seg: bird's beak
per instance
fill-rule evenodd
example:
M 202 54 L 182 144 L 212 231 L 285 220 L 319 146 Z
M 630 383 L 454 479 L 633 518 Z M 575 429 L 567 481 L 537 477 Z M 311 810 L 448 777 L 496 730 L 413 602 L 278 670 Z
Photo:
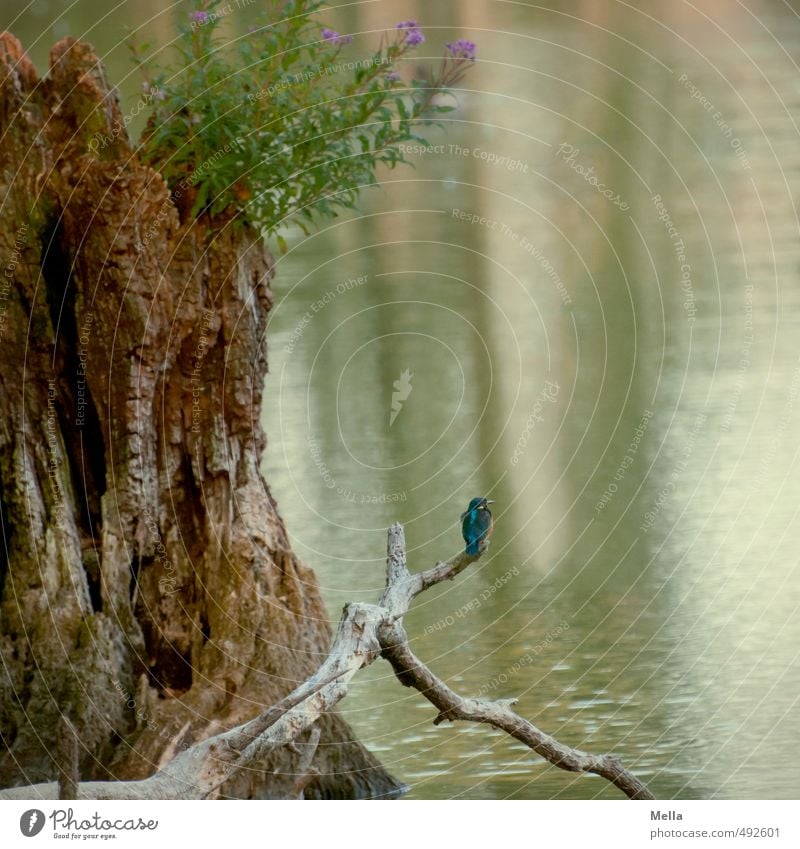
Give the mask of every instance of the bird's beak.
M 493 500 L 488 500 L 488 498 L 486 502 L 488 504 L 492 504 L 496 502 Z

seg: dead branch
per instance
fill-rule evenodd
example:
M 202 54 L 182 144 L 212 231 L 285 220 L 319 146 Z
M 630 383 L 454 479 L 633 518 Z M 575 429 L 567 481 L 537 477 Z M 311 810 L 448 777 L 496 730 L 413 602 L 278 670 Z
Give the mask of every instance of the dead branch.
M 318 773 L 316 769 L 311 766 L 320 738 L 320 731 L 318 726 L 314 726 L 310 731 L 308 739 L 305 743 L 305 749 L 298 763 L 296 779 L 291 792 L 291 798 L 301 799 L 304 798 L 304 789 L 308 784 Z
M 290 745 L 310 729 L 304 768 L 295 787 L 298 795 L 313 774 L 312 761 L 319 733 L 312 726 L 322 714 L 331 710 L 347 693 L 349 680 L 360 670 L 382 656 L 390 663 L 401 683 L 416 689 L 439 710 L 434 723 L 459 720 L 484 723 L 504 731 L 554 765 L 571 772 L 597 774 L 607 779 L 632 799 L 653 799 L 649 790 L 612 755 L 596 756 L 568 747 L 543 732 L 510 709 L 515 700 L 496 701 L 463 697 L 451 690 L 411 653 L 402 620 L 415 596 L 443 580 L 451 580 L 481 556 L 462 553 L 423 572 L 411 574 L 407 564 L 403 525 L 396 523 L 388 531 L 386 586 L 377 605 L 351 602 L 345 606 L 331 649 L 318 671 L 277 704 L 270 707 L 249 722 L 213 736 L 185 750 L 149 778 L 138 781 L 83 782 L 78 785 L 76 799 L 180 799 L 209 797 L 238 770 L 248 766 L 275 748 Z M 0 790 L 0 798 L 58 798 L 57 782 Z
M 620 789 L 631 798 L 644 799 L 653 798 L 644 784 L 623 768 L 619 760 L 611 755 L 595 756 L 571 748 L 557 741 L 511 710 L 517 699 L 495 700 L 461 697 L 449 688 L 415 657 L 409 648 L 407 636 L 403 627 L 396 623 L 390 627 L 381 630 L 380 635 L 384 658 L 389 661 L 401 683 L 416 689 L 440 711 L 433 721 L 437 725 L 445 721 L 461 720 L 488 724 L 503 731 L 522 742 L 552 764 L 568 771 L 601 775 Z

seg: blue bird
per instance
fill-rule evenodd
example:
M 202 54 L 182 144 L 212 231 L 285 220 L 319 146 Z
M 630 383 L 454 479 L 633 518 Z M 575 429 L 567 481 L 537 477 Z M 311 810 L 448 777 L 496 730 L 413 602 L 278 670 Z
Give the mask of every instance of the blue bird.
M 467 510 L 461 516 L 463 537 L 466 543 L 466 555 L 478 555 L 486 546 L 493 531 L 493 517 L 488 505 L 495 503 L 484 497 L 476 497 L 471 500 Z

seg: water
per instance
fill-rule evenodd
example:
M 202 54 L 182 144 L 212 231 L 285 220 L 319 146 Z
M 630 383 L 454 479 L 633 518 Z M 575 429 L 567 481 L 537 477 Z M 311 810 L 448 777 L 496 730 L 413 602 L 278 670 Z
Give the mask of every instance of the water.
M 437 150 L 413 156 L 416 168 L 384 173 L 381 188 L 365 195 L 361 213 L 335 221 L 308 238 L 292 232 L 289 252 L 278 261 L 264 424 L 270 440 L 264 466 L 298 553 L 316 569 L 334 622 L 346 600 L 376 600 L 382 585 L 386 527 L 394 520 L 405 522 L 412 568 L 423 568 L 459 550 L 458 516 L 474 494 L 494 497 L 496 528 L 490 552 L 465 575 L 418 598 L 406 621 L 414 652 L 459 693 L 519 698 L 518 711 L 551 735 L 592 752 L 613 751 L 662 798 L 795 798 L 800 790 L 798 694 L 800 690 L 797 545 L 800 288 L 797 209 L 800 21 L 790 4 L 671 6 L 614 2 L 541 4 L 442 1 L 347 5 L 331 15 L 342 31 L 372 30 L 414 16 L 424 23 L 431 57 L 453 36 L 478 41 L 480 58 L 443 130 L 430 134 Z M 377 663 L 358 677 L 342 708 L 360 737 L 417 798 L 616 798 L 603 779 L 564 774 L 497 732 L 467 725 L 433 727 L 434 709 Z M 407 396 L 390 425 L 395 380 Z M 96 20 L 80 3 L 72 27 Z M 117 51 L 108 27 L 95 42 Z M 29 15 L 19 36 L 40 33 Z M 142 13 L 126 5 L 129 21 Z
M 375 600 L 382 581 L 386 526 L 395 519 L 406 523 L 412 566 L 419 569 L 453 553 L 459 545 L 458 515 L 476 493 L 496 498 L 496 530 L 491 551 L 468 575 L 419 599 L 406 620 L 414 651 L 459 693 L 519 697 L 518 712 L 566 742 L 593 752 L 614 751 L 662 797 L 792 797 L 800 791 L 800 771 L 790 755 L 798 735 L 797 513 L 798 307 L 797 175 L 798 20 L 787 8 L 762 18 L 780 42 L 736 13 L 722 23 L 732 36 L 687 11 L 664 21 L 661 6 L 644 4 L 649 15 L 616 3 L 566 4 L 554 10 L 499 2 L 437 12 L 437 23 L 460 22 L 460 34 L 479 42 L 481 59 L 445 132 L 430 137 L 437 149 L 414 157 L 416 170 L 389 173 L 358 216 L 294 245 L 278 265 L 278 303 L 271 322 L 266 467 L 298 551 L 318 572 L 334 620 L 347 599 Z M 343 709 L 361 737 L 419 798 L 615 797 L 602 779 L 571 776 L 534 758 L 524 747 L 484 728 L 433 726 L 434 709 L 378 664 L 362 675 Z M 310 303 L 346 280 L 369 276 L 316 313 L 294 344 L 287 343 Z M 390 427 L 392 385 L 406 369 L 412 373 L 410 395 Z M 387 494 L 402 501 L 372 503 Z

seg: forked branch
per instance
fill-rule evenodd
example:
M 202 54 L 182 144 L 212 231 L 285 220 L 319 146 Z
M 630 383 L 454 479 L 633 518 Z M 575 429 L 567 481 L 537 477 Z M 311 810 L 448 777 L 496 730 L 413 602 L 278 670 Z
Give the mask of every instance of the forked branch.
M 330 653 L 317 672 L 279 702 L 246 723 L 209 738 L 185 750 L 156 774 L 142 781 L 79 782 L 76 799 L 158 799 L 207 798 L 237 771 L 251 764 L 272 749 L 292 744 L 309 730 L 307 752 L 295 790 L 298 796 L 313 775 L 311 758 L 318 742 L 318 731 L 311 728 L 322 714 L 331 710 L 348 692 L 348 682 L 358 671 L 382 656 L 389 662 L 403 685 L 415 688 L 439 711 L 433 723 L 459 720 L 484 723 L 506 732 L 555 766 L 571 772 L 599 774 L 632 799 L 653 799 L 646 785 L 625 769 L 615 755 L 591 755 L 560 743 L 511 710 L 515 700 L 496 701 L 459 696 L 412 654 L 402 620 L 414 598 L 429 587 L 458 575 L 481 556 L 462 554 L 417 574 L 409 572 L 407 560 L 403 525 L 396 523 L 389 528 L 388 537 L 386 586 L 377 605 L 350 603 L 345 606 Z M 57 782 L 0 790 L 0 798 L 59 798 Z

